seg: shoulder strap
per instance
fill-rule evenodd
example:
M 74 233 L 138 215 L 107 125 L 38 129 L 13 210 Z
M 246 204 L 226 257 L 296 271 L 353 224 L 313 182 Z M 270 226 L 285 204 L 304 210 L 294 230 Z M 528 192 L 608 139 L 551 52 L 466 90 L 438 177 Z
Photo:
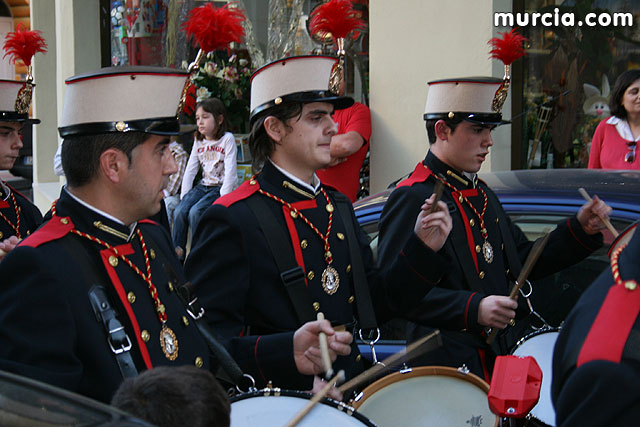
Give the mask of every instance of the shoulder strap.
M 71 253 L 84 259 L 79 263 L 85 279 L 91 286 L 88 294 L 91 306 L 98 321 L 103 324 L 108 344 L 115 358 L 123 378 L 136 377 L 138 372 L 130 352 L 132 346 L 131 341 L 126 333 L 124 327 L 117 317 L 117 313 L 111 304 L 104 287 L 100 285 L 101 281 L 100 274 L 95 262 L 89 255 L 85 247 L 78 240 L 72 236 L 70 238 L 62 239 L 59 241 Z
M 352 268 L 354 289 L 360 327 L 365 330 L 377 329 L 377 323 L 371 299 L 361 254 L 358 245 L 358 240 L 351 220 L 350 209 L 351 203 L 344 197 L 339 196 L 335 198 L 337 210 L 345 227 L 349 249 Z
M 514 277 L 518 276 L 522 268 L 521 262 L 518 256 L 518 252 L 516 246 L 511 230 L 509 230 L 506 218 L 502 217 L 500 208 L 501 204 L 496 195 L 488 188 L 485 192 L 492 202 L 493 206 L 496 206 L 496 213 L 500 218 L 498 224 L 504 246 L 504 250 L 509 266 L 508 266 Z
M 302 268 L 296 263 L 291 246 L 288 241 L 286 236 L 277 222 L 275 217 L 262 197 L 255 196 L 245 199 L 257 220 L 265 236 L 271 250 L 274 259 L 280 272 L 281 279 L 288 293 L 290 299 L 293 305 L 300 323 L 315 320 L 315 315 L 310 295 L 305 282 L 305 274 Z

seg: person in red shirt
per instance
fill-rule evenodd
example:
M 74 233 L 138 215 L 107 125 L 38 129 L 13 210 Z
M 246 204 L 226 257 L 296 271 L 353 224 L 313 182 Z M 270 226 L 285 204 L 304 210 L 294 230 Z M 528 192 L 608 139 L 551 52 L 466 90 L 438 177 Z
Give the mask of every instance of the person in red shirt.
M 348 197 L 352 203 L 356 201 L 360 185 L 360 171 L 368 150 L 371 133 L 371 119 L 369 107 L 356 101 L 351 107 L 334 111 L 332 118 L 338 125 L 338 133 L 332 137 L 330 150 L 331 162 L 328 168 L 316 171 L 318 176 L 323 184 L 333 187 Z M 340 97 L 345 95 L 345 84 L 343 78 L 340 85 Z

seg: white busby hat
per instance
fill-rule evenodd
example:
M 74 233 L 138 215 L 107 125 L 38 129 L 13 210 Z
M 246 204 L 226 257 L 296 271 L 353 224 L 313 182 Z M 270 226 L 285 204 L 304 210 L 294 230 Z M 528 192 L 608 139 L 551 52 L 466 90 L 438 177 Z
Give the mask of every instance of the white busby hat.
M 30 119 L 28 109 L 26 111 L 18 106 L 16 101 L 19 97 L 19 95 L 27 83 L 25 82 L 13 80 L 0 80 L 0 121 L 5 121 L 29 123 L 40 123 L 40 119 Z
M 127 132 L 132 131 L 163 135 L 176 135 L 180 133 L 180 123 L 175 115 L 188 73 L 183 71 L 169 68 L 130 66 L 132 67 L 114 67 L 104 68 L 98 71 L 72 77 L 66 80 L 66 91 L 62 116 L 59 128 L 60 136 L 64 138 L 69 136 Z
M 251 79 L 251 92 L 250 119 L 253 120 L 257 114 L 284 102 L 300 102 L 304 103 L 317 102 L 325 102 L 333 104 L 337 110 L 351 106 L 354 102 L 352 98 L 341 96 L 329 89 L 329 83 L 332 70 L 338 59 L 326 56 L 299 56 L 280 59 L 268 64 L 255 71 Z
M 492 107 L 493 100 L 503 83 L 503 79 L 487 77 L 472 77 L 470 78 L 457 78 L 432 81 L 428 83 L 429 87 L 424 115 L 424 120 L 434 120 L 446 118 L 452 119 L 457 118 L 475 123 L 497 125 L 511 123 L 502 119 L 501 111 L 495 111 Z

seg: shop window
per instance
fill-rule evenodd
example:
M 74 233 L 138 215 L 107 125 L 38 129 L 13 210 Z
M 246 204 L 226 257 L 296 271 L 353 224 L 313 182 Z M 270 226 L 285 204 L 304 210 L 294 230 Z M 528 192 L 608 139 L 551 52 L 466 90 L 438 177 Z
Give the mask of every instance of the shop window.
M 607 102 L 617 76 L 627 69 L 640 67 L 640 33 L 637 23 L 640 19 L 640 3 L 627 0 L 582 0 L 564 1 L 542 0 L 515 0 L 512 11 L 528 16 L 530 25 L 515 24 L 528 39 L 527 55 L 522 62 L 521 69 L 513 71 L 522 76 L 522 99 L 514 99 L 512 115 L 514 119 L 512 168 L 558 168 L 587 166 L 591 139 L 598 123 L 609 116 Z M 548 14 L 547 26 L 539 20 L 536 25 L 532 25 L 533 13 Z

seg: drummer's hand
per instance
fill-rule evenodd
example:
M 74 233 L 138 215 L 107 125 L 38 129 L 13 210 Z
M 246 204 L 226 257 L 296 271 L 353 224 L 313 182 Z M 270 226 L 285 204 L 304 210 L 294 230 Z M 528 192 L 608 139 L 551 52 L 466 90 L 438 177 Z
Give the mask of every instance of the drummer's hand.
M 327 382 L 322 379 L 318 375 L 314 376 L 313 388 L 311 391 L 311 393 L 315 394 L 319 392 L 326 386 Z M 328 391 L 327 396 L 335 400 L 342 401 L 343 395 L 338 388 L 334 386 Z
M 12 250 L 17 246 L 21 239 L 20 239 L 15 236 L 10 236 L 10 237 L 4 240 L 0 241 L 0 260 L 2 260 L 6 254 Z
M 301 374 L 306 375 L 314 375 L 324 372 L 324 366 L 320 349 L 318 335 L 320 332 L 324 332 L 327 336 L 329 355 L 333 362 L 338 355 L 348 355 L 351 351 L 350 345 L 353 339 L 352 335 L 348 332 L 343 331 L 339 332 L 334 331 L 329 321 L 325 320 L 308 322 L 295 331 L 294 336 L 293 348 L 296 367 Z
M 434 193 L 425 202 L 422 206 L 415 223 L 414 230 L 415 234 L 420 238 L 422 242 L 434 251 L 439 251 L 444 244 L 452 228 L 452 220 L 445 202 L 439 201 L 437 205 L 438 209 L 433 213 L 429 213 L 435 197 Z
M 503 329 L 509 324 L 509 321 L 515 317 L 515 310 L 517 307 L 517 302 L 506 296 L 492 295 L 482 299 L 479 305 L 478 314 L 478 323 L 484 326 Z
M 599 196 L 593 196 L 592 200 L 583 205 L 577 214 L 577 218 L 586 234 L 593 235 L 605 228 L 603 220 L 608 219 L 612 208 L 597 197 Z

